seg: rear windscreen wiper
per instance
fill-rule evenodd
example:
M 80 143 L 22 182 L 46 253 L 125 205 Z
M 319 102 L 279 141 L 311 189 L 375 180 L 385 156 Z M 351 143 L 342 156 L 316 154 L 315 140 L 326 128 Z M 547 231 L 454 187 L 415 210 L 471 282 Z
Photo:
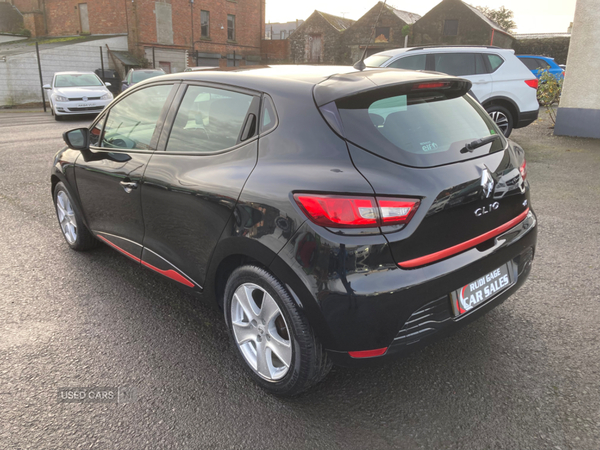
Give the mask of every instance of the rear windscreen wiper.
M 477 148 L 492 142 L 499 138 L 501 136 L 497 134 L 494 135 L 492 135 L 476 140 L 475 140 L 465 145 L 460 151 L 460 153 L 464 153 L 471 152 Z

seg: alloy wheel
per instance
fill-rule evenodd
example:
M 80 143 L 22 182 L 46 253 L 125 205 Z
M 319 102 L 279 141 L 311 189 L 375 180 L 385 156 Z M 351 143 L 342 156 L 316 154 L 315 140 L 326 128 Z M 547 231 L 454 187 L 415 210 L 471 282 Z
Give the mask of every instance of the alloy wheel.
M 63 190 L 58 192 L 56 199 L 56 206 L 59 222 L 63 233 L 66 239 L 69 244 L 74 244 L 77 238 L 77 225 L 74 211 L 68 196 Z
M 248 365 L 263 379 L 273 382 L 280 380 L 288 373 L 292 359 L 292 346 L 289 328 L 278 305 L 271 295 L 258 285 L 251 283 L 244 283 L 237 288 L 233 295 L 231 306 L 231 321 L 236 343 Z
M 502 112 L 500 111 L 494 111 L 489 114 L 492 119 L 496 124 L 505 136 L 509 126 L 509 120 L 507 116 Z

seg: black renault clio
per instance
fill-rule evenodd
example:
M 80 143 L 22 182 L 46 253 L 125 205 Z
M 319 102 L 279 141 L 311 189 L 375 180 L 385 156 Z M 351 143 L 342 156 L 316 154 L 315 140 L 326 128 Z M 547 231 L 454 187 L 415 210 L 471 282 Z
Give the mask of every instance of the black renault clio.
M 437 74 L 388 69 L 358 71 L 348 67 L 279 66 L 227 71 L 205 71 L 156 77 L 133 87 L 113 102 L 89 127 L 64 133 L 68 146 L 56 154 L 51 176 L 53 197 L 64 238 L 73 250 L 88 250 L 102 241 L 142 265 L 207 298 L 223 310 L 235 351 L 250 377 L 271 393 L 294 396 L 326 376 L 332 364 L 357 365 L 408 353 L 462 326 L 500 304 L 524 283 L 532 265 L 537 235 L 536 218 L 530 206 L 524 150 L 504 137 L 482 107 L 467 94 L 471 85 L 467 80 Z

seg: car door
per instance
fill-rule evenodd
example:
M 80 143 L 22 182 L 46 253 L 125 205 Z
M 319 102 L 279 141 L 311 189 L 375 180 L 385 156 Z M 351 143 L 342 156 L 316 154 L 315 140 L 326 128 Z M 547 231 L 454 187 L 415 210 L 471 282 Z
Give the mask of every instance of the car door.
M 90 151 L 82 151 L 82 156 L 77 159 L 75 169 L 76 184 L 86 220 L 92 232 L 104 241 L 137 259 L 141 258 L 141 246 L 144 230 L 141 206 L 141 187 L 144 171 L 156 147 L 166 112 L 174 95 L 174 83 L 167 83 L 148 86 L 125 95 L 97 120 L 90 129 Z
M 434 70 L 440 72 L 469 79 L 472 83 L 472 91 L 480 102 L 483 102 L 491 96 L 493 84 L 493 80 L 489 70 L 481 54 L 477 53 L 447 52 L 433 54 L 434 64 Z
M 258 152 L 257 123 L 260 95 L 254 92 L 229 88 L 223 89 L 197 84 L 183 85 L 174 102 L 159 143 L 159 149 L 153 156 L 146 170 L 142 196 L 145 231 L 142 263 L 158 268 L 166 275 L 190 287 L 200 288 L 203 283 L 210 256 L 235 207 L 243 186 L 256 163 Z

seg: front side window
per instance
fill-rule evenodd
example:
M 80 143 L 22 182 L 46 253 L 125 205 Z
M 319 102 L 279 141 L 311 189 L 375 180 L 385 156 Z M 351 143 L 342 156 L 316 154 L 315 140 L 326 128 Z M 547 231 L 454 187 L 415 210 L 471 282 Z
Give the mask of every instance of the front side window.
M 235 15 L 228 15 L 227 18 L 227 39 L 233 41 L 235 41 L 236 37 L 235 22 Z
M 152 150 L 151 143 L 161 112 L 172 89 L 172 85 L 158 85 L 139 90 L 129 95 L 112 107 L 108 114 L 101 144 L 103 148 L 122 149 Z
M 202 10 L 201 13 L 201 37 L 208 38 L 210 37 L 209 29 L 210 21 L 210 13 L 211 12 Z
M 410 70 L 426 70 L 426 55 L 412 55 L 414 56 L 405 57 L 391 63 L 388 67 L 395 68 Z
M 458 33 L 458 20 L 454 19 L 450 20 L 445 20 L 444 23 L 444 28 L 443 32 L 444 36 L 456 36 Z
M 97 86 L 102 86 L 101 80 L 94 74 L 65 74 L 63 75 L 56 75 L 54 83 L 54 87 L 74 87 Z
M 176 116 L 169 138 L 166 150 L 170 152 L 193 152 L 210 153 L 226 149 L 235 146 L 238 142 L 254 97 L 249 95 L 231 91 L 201 86 L 189 86 L 185 94 Z

